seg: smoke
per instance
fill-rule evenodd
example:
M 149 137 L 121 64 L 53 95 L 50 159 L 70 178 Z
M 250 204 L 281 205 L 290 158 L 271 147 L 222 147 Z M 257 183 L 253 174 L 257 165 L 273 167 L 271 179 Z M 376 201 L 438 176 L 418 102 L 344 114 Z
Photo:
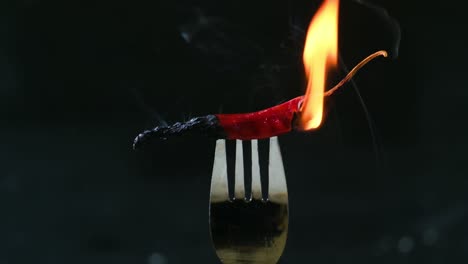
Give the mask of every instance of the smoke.
M 389 15 L 388 11 L 384 8 L 363 0 L 352 0 L 355 2 L 369 9 L 376 14 L 382 19 L 386 22 L 387 28 L 392 35 L 393 41 L 392 48 L 389 52 L 389 57 L 393 59 L 397 58 L 399 54 L 399 50 L 401 39 L 401 29 L 399 24 L 396 19 Z

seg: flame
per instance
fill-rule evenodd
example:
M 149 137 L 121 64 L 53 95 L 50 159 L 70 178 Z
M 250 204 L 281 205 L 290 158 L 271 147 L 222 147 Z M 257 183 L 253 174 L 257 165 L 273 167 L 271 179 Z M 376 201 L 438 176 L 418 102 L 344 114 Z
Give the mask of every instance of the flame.
M 324 95 L 327 71 L 337 65 L 338 43 L 338 20 L 339 0 L 326 0 L 319 9 L 310 24 L 307 34 L 303 55 L 303 61 L 308 82 L 303 104 L 301 108 L 299 123 L 299 128 L 303 130 L 308 130 L 318 128 L 322 120 L 324 100 Z

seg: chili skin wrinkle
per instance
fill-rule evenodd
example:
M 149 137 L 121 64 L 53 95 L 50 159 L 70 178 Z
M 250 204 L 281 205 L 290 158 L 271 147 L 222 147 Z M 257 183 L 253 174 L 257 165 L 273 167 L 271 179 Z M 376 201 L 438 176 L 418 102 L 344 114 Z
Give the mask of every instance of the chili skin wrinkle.
M 287 133 L 293 130 L 295 116 L 300 112 L 300 108 L 303 101 L 303 96 L 299 96 L 281 104 L 262 110 L 256 112 L 235 114 L 217 114 L 193 118 L 186 122 L 178 122 L 169 126 L 158 126 L 150 130 L 146 130 L 141 133 L 135 138 L 133 146 L 135 150 L 152 138 L 167 139 L 168 137 L 188 135 L 189 134 L 209 136 L 218 139 L 237 139 L 241 140 L 262 139 L 280 135 Z
M 303 97 L 304 96 L 300 96 L 281 104 L 262 110 L 256 112 L 240 114 L 216 114 L 220 125 L 226 134 L 226 139 L 238 139 L 243 140 L 262 139 L 280 135 L 290 132 L 293 128 L 293 123 L 295 115 L 299 112 Z

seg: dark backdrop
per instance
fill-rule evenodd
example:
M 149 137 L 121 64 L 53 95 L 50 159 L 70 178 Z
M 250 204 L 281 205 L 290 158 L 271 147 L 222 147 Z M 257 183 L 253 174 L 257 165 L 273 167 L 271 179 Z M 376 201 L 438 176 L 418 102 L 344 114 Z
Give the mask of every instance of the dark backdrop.
M 2 3 L 0 22 L 0 263 L 217 263 L 208 232 L 208 200 L 214 141 L 209 139 L 177 139 L 154 143 L 136 153 L 131 147 L 132 140 L 142 129 L 216 112 L 246 112 L 268 107 L 303 93 L 304 81 L 301 56 L 305 30 L 320 1 L 288 1 L 82 1 L 22 0 Z M 377 59 L 354 78 L 372 118 L 369 122 L 353 87 L 348 85 L 327 103 L 326 118 L 320 130 L 305 134 L 294 133 L 280 137 L 290 196 L 290 233 L 282 263 L 462 263 L 468 261 L 467 147 L 465 64 L 467 58 L 463 9 L 454 1 L 373 1 L 384 8 L 401 24 L 402 34 L 399 58 L 395 60 Z M 342 0 L 340 12 L 340 50 L 344 61 L 349 67 L 377 49 L 392 49 L 392 35 L 387 23 L 363 5 Z M 334 79 L 343 78 L 343 71 L 336 71 Z

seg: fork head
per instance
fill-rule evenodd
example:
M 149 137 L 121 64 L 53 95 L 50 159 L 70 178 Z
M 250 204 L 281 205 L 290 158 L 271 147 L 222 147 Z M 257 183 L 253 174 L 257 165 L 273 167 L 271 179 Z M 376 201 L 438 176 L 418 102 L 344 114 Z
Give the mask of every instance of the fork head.
M 236 141 L 236 152 L 234 194 L 234 199 L 230 199 L 228 190 L 226 148 L 225 140 L 217 140 L 216 145 L 210 196 L 210 228 L 212 240 L 217 254 L 222 263 L 228 264 L 233 263 L 242 263 L 263 264 L 277 263 L 285 247 L 288 227 L 288 196 L 284 169 L 277 137 L 270 138 L 268 188 L 268 199 L 263 199 L 262 195 L 258 151 L 258 143 L 255 139 L 251 141 L 252 155 L 252 191 L 247 197 L 245 192 L 242 141 Z

